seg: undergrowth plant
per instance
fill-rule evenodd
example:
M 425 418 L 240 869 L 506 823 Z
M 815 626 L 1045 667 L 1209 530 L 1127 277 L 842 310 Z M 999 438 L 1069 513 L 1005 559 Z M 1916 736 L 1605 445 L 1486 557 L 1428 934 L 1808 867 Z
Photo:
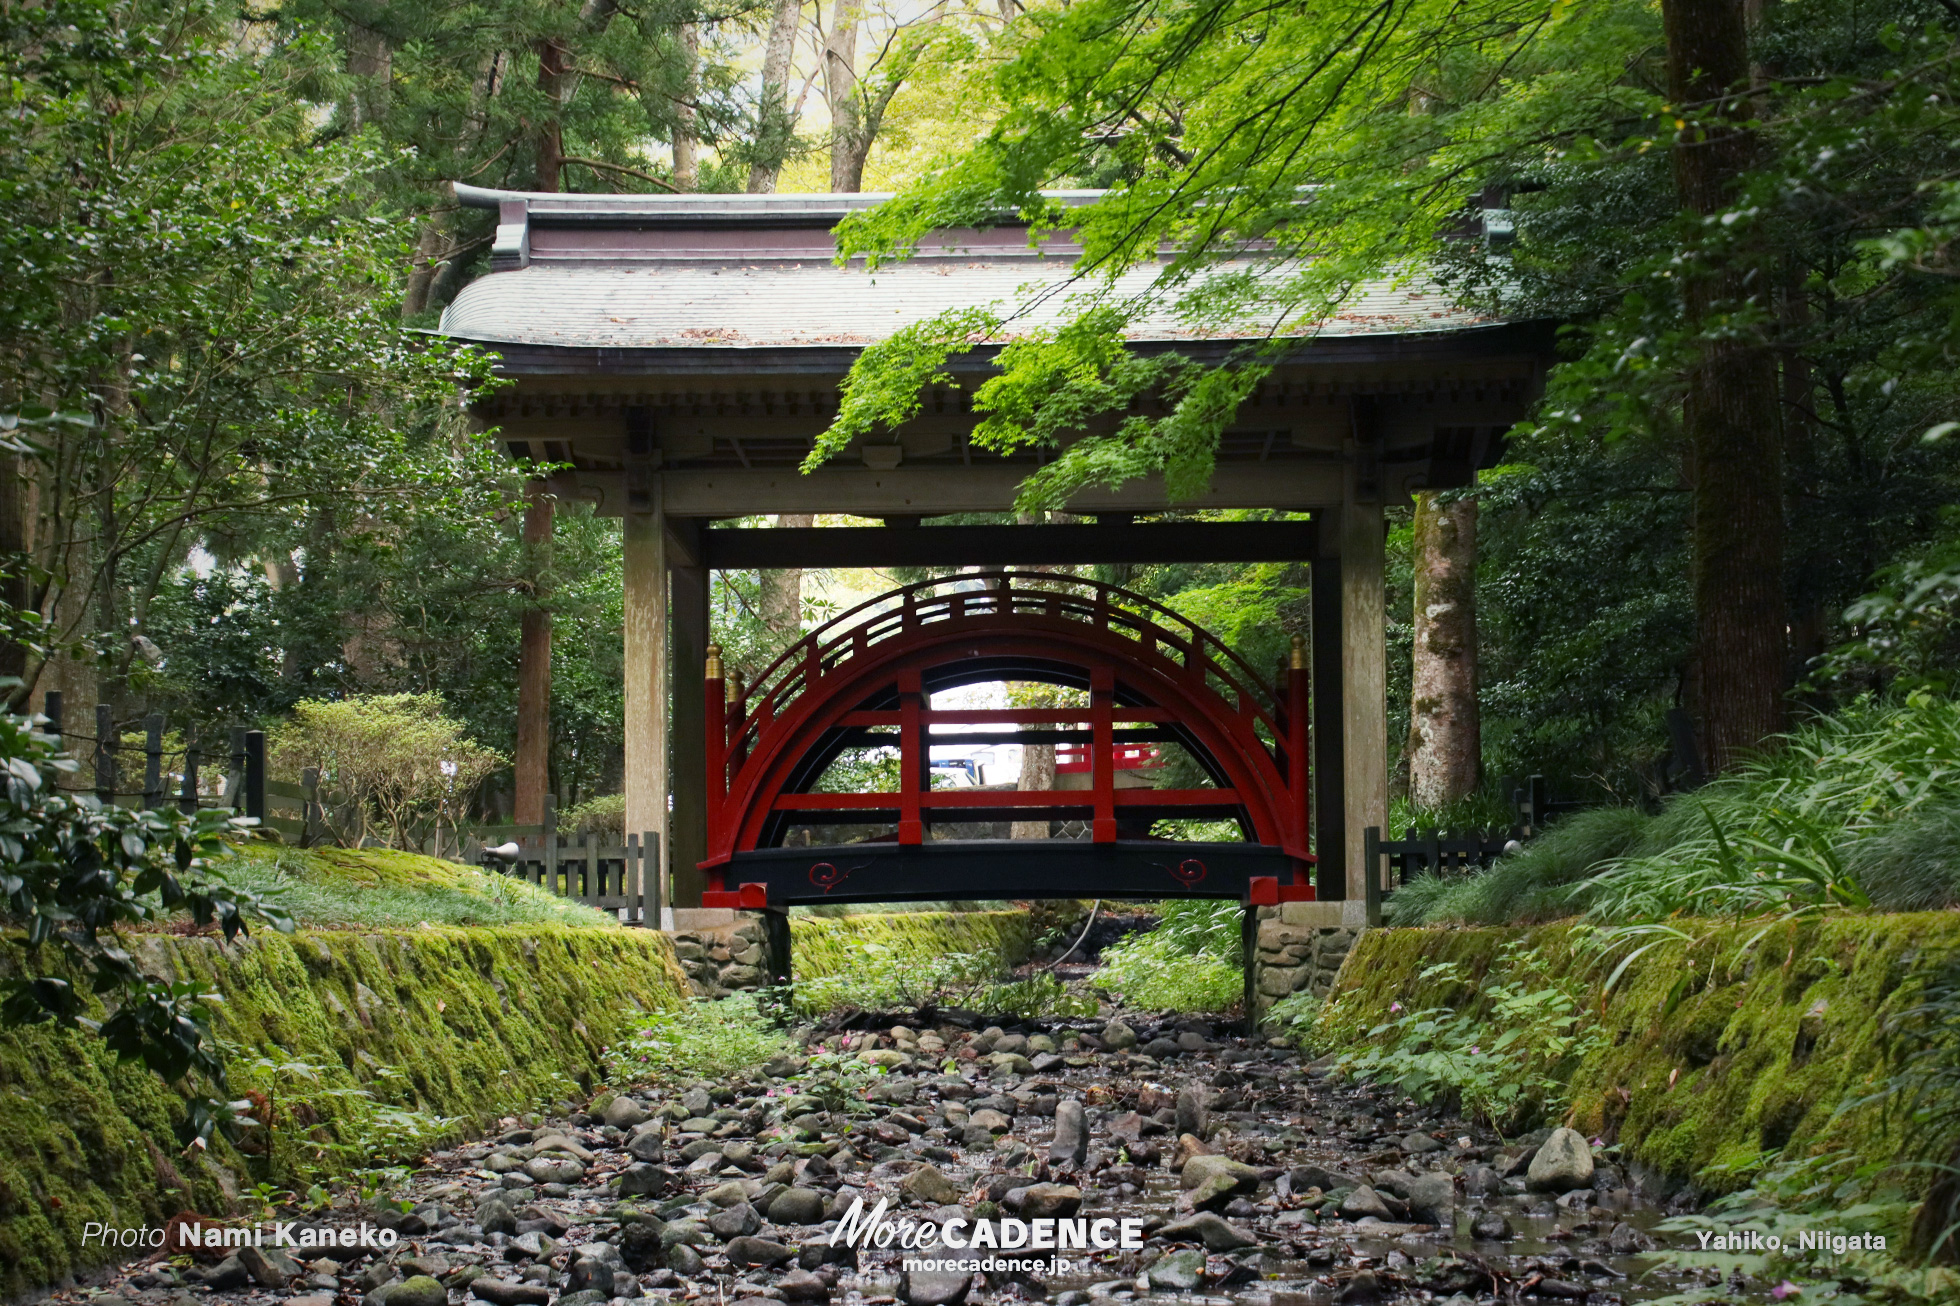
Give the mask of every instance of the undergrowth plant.
M 846 1010 L 888 1011 L 965 1008 L 1002 1016 L 1024 1017 L 1094 1015 L 1094 1002 L 1072 993 L 1051 972 L 1039 972 L 1022 980 L 1012 978 L 1002 957 L 978 952 L 927 953 L 876 942 L 858 944 L 847 966 L 831 974 L 799 980 L 793 993 L 796 1007 L 807 1014 Z
M 637 1028 L 619 1045 L 606 1049 L 604 1064 L 608 1080 L 617 1085 L 670 1084 L 693 1079 L 721 1079 L 743 1072 L 793 1050 L 789 1039 L 754 994 L 736 993 L 716 1000 L 691 1002 L 674 1011 L 651 1013 L 640 1017 Z
M 1499 1131 L 1559 1113 L 1569 1102 L 1570 1073 L 1605 1037 L 1588 1022 L 1584 991 L 1578 983 L 1554 975 L 1546 961 L 1520 941 L 1502 948 L 1490 972 L 1473 987 L 1483 1001 L 1409 1010 L 1392 1003 L 1390 1020 L 1375 1025 L 1356 1041 L 1340 1023 L 1347 1016 L 1334 1004 L 1322 1004 L 1311 1037 L 1333 1046 L 1346 1045 L 1335 1064 L 1345 1074 L 1390 1083 L 1420 1102 L 1443 1101 L 1483 1116 Z M 1422 982 L 1449 981 L 1467 995 L 1473 984 L 1453 962 L 1427 967 L 1419 977 Z
M 1154 930 L 1130 936 L 1102 952 L 1102 966 L 1091 979 L 1095 987 L 1120 997 L 1125 1004 L 1148 1009 L 1205 1012 L 1227 1011 L 1243 1002 L 1244 974 L 1240 951 L 1241 906 L 1233 901 L 1197 901 L 1164 902 L 1158 906 L 1160 922 Z

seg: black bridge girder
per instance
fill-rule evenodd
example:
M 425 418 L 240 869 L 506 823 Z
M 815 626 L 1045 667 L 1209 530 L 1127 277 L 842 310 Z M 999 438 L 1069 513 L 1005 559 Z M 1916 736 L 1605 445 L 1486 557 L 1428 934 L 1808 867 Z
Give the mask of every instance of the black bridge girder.
M 769 907 L 803 904 L 936 900 L 1093 898 L 1151 900 L 1175 898 L 1244 900 L 1253 877 L 1274 877 L 1290 885 L 1295 862 L 1279 848 L 1247 843 L 1197 843 L 1132 840 L 1101 844 L 1063 840 L 944 840 L 916 846 L 873 844 L 767 849 L 738 853 L 720 869 L 727 891 L 748 883 L 767 886 Z

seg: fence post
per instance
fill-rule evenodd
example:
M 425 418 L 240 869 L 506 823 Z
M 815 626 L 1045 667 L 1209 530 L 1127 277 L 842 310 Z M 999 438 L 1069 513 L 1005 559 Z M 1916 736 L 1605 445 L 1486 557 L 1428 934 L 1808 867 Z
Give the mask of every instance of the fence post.
M 105 806 L 114 804 L 117 786 L 116 765 L 111 738 L 115 727 L 111 705 L 98 703 L 96 707 L 96 740 L 94 754 L 95 792 L 99 801 Z
M 664 930 L 670 929 L 665 878 L 662 867 L 662 846 L 658 833 L 650 831 L 641 836 L 643 878 L 652 887 L 650 895 L 653 927 Z
M 226 807 L 234 813 L 238 811 L 243 798 L 245 759 L 245 727 L 231 727 L 230 734 L 230 768 L 227 774 L 224 801 Z
M 1364 832 L 1364 862 L 1365 918 L 1368 926 L 1379 926 L 1382 921 L 1382 888 L 1380 871 L 1381 849 L 1381 829 L 1370 825 Z
M 201 757 L 200 750 L 194 736 L 187 735 L 186 742 L 182 784 L 177 808 L 184 814 L 194 816 L 199 807 L 199 766 Z
M 302 847 L 311 847 L 319 836 L 324 821 L 320 819 L 318 792 L 320 772 L 316 767 L 303 768 L 301 781 L 304 792 L 302 812 Z
M 263 731 L 247 731 L 245 735 L 245 815 L 263 822 L 266 814 L 265 736 Z
M 559 879 L 559 848 L 556 817 L 556 805 L 555 794 L 547 792 L 543 798 L 542 826 L 543 830 L 545 886 L 556 896 L 568 896 L 564 890 L 570 886 L 561 885 Z
M 47 691 L 42 714 L 48 720 L 44 732 L 53 737 L 55 751 L 60 752 L 63 748 L 63 695 L 61 691 Z
M 163 806 L 164 791 L 161 767 L 164 718 L 161 714 L 153 713 L 145 718 L 145 770 L 143 804 L 145 810 L 154 810 Z

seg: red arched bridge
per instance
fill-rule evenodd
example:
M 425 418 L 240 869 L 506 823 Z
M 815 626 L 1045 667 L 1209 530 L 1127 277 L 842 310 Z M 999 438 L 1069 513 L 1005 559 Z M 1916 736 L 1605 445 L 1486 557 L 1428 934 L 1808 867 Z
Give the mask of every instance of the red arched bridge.
M 987 571 L 909 585 L 860 605 L 806 635 L 748 686 L 724 679 L 717 657 L 708 666 L 708 906 L 759 908 L 805 903 L 978 898 L 1234 898 L 1253 905 L 1310 899 L 1308 679 L 1299 643 L 1276 685 L 1204 629 L 1145 597 L 1107 584 L 1040 572 Z M 1088 755 L 1086 789 L 932 788 L 931 747 L 981 743 L 1058 744 Z M 1045 683 L 1071 689 L 1076 706 L 935 709 L 935 693 L 992 681 Z M 841 756 L 870 749 L 898 757 L 896 789 L 875 793 L 824 792 L 822 779 Z M 1121 788 L 1117 769 L 1143 745 L 1179 745 L 1194 765 L 1152 771 L 1185 776 L 1190 787 Z M 1004 821 L 1082 822 L 1088 839 L 961 839 L 955 826 Z M 1152 837 L 1159 822 L 1181 818 L 1237 823 L 1239 840 L 1190 841 Z

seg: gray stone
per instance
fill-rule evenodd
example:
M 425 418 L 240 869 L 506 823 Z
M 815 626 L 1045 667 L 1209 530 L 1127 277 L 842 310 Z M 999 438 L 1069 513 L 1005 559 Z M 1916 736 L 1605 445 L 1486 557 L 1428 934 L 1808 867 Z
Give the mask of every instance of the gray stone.
M 1421 1154 L 1439 1150 L 1443 1147 L 1442 1143 L 1427 1134 L 1419 1132 L 1412 1132 L 1400 1139 L 1400 1146 L 1406 1152 L 1412 1154 Z
M 384 1300 L 387 1306 L 446 1306 L 447 1292 L 442 1284 L 428 1275 L 415 1275 L 385 1290 Z
M 557 1306 L 607 1306 L 611 1293 L 597 1289 L 587 1289 L 581 1291 L 565 1293 L 559 1297 Z
M 754 1234 L 762 1227 L 762 1218 L 748 1202 L 742 1202 L 709 1216 L 708 1225 L 715 1234 L 724 1239 L 732 1239 Z
M 1050 1164 L 1078 1168 L 1086 1159 L 1089 1136 L 1085 1110 L 1082 1103 L 1074 1099 L 1066 1099 L 1057 1103 L 1055 1111 L 1055 1132 L 1049 1151 Z
M 1361 1185 L 1348 1194 L 1341 1202 L 1339 1210 L 1342 1217 L 1351 1220 L 1357 1220 L 1371 1216 L 1384 1221 L 1391 1220 L 1391 1212 L 1379 1194 L 1369 1185 Z
M 661 1197 L 677 1190 L 681 1185 L 680 1177 L 668 1168 L 643 1162 L 635 1162 L 620 1175 L 618 1195 L 622 1197 L 640 1196 Z
M 741 1236 L 733 1239 L 727 1244 L 726 1253 L 731 1263 L 745 1267 L 759 1266 L 770 1267 L 786 1264 L 796 1259 L 798 1250 L 775 1241 L 752 1236 Z
M 1193 1292 L 1203 1283 L 1206 1254 L 1203 1250 L 1189 1249 L 1170 1253 L 1151 1266 L 1147 1272 L 1148 1281 L 1153 1290 L 1172 1292 Z
M 1650 1235 L 1627 1223 L 1621 1222 L 1615 1225 L 1608 1234 L 1608 1245 L 1615 1254 L 1626 1255 L 1655 1250 L 1656 1242 Z
M 699 1252 L 687 1244 L 677 1244 L 667 1248 L 666 1261 L 667 1267 L 682 1277 L 694 1277 L 704 1273 L 705 1263 Z
M 905 1177 L 900 1185 L 901 1191 L 933 1205 L 957 1204 L 962 1194 L 958 1186 L 934 1166 L 925 1165 Z
M 824 1218 L 825 1199 L 823 1194 L 809 1188 L 788 1188 L 776 1196 L 766 1209 L 771 1222 L 783 1225 L 807 1225 L 821 1223 Z
M 790 1271 L 779 1280 L 776 1286 L 782 1293 L 785 1300 L 796 1302 L 828 1302 L 830 1295 L 830 1288 L 823 1278 L 808 1270 L 798 1268 Z
M 651 1115 L 646 1108 L 633 1098 L 621 1095 L 616 1097 L 606 1106 L 602 1117 L 605 1124 L 622 1129 L 629 1129 L 649 1119 Z
M 551 1296 L 550 1289 L 546 1285 L 479 1277 L 470 1284 L 470 1295 L 494 1306 L 547 1306 Z
M 663 1262 L 661 1241 L 662 1223 L 641 1221 L 630 1221 L 621 1228 L 619 1244 L 622 1259 L 629 1270 L 642 1273 L 658 1268 Z
M 1410 1208 L 1412 1218 L 1419 1223 L 1431 1224 L 1447 1230 L 1454 1229 L 1455 1185 L 1447 1173 L 1431 1172 L 1419 1176 L 1406 1186 L 1405 1196 Z
M 1212 1173 L 1195 1188 L 1187 1191 L 1184 1195 L 1185 1204 L 1197 1211 L 1221 1211 L 1236 1202 L 1242 1201 L 1236 1181 L 1228 1174 Z
M 665 1151 L 665 1142 L 659 1130 L 651 1130 L 638 1133 L 629 1140 L 626 1149 L 629 1155 L 642 1162 L 654 1163 L 663 1160 Z
M 584 1163 L 574 1158 L 565 1156 L 548 1155 L 534 1158 L 525 1164 L 524 1173 L 538 1183 L 572 1183 L 582 1178 L 586 1172 Z
M 996 1136 L 1010 1132 L 1012 1128 L 1012 1122 L 1009 1117 L 998 1111 L 990 1109 L 983 1109 L 970 1113 L 968 1128 L 981 1128 Z
M 485 1236 L 495 1233 L 514 1235 L 516 1231 L 516 1219 L 511 1207 L 502 1198 L 500 1194 L 485 1202 L 478 1208 L 477 1223 Z
M 1511 1223 L 1502 1212 L 1487 1209 L 1479 1213 L 1471 1223 L 1471 1234 L 1475 1239 L 1497 1241 L 1507 1241 L 1515 1236 L 1515 1231 Z
M 719 1208 L 728 1209 L 746 1202 L 748 1198 L 748 1192 L 740 1181 L 729 1181 L 711 1188 L 701 1195 L 703 1200 Z
M 898 1284 L 898 1297 L 910 1306 L 954 1306 L 966 1300 L 971 1287 L 971 1275 L 954 1271 L 902 1272 Z
M 1208 1154 L 1192 1156 L 1182 1164 L 1180 1175 L 1181 1187 L 1188 1191 L 1197 1188 L 1215 1176 L 1225 1176 L 1231 1180 L 1234 1191 L 1249 1195 L 1257 1191 L 1260 1181 L 1261 1171 L 1225 1156 Z
M 1587 1140 L 1576 1130 L 1562 1127 L 1554 1130 L 1532 1158 L 1527 1171 L 1527 1185 L 1533 1191 L 1564 1192 L 1590 1187 L 1594 1169 L 1594 1161 Z
M 1199 1093 L 1190 1087 L 1178 1091 L 1175 1103 L 1173 1131 L 1180 1135 L 1188 1134 L 1203 1138 L 1209 1133 L 1209 1114 Z
M 1073 1185 L 1042 1183 L 1026 1188 L 1022 1196 L 1020 1218 L 1027 1220 L 1043 1218 L 1065 1218 L 1075 1215 L 1081 1205 L 1082 1191 Z
M 609 1298 L 612 1294 L 614 1266 L 602 1258 L 582 1254 L 570 1264 L 567 1271 L 566 1292 L 601 1291 Z M 587 1249 L 581 1248 L 581 1254 Z
M 247 1287 L 251 1281 L 251 1275 L 235 1254 L 226 1258 L 205 1274 L 202 1283 L 214 1291 L 229 1291 Z
M 1501 1192 L 1501 1181 L 1495 1170 L 1488 1165 L 1474 1164 L 1465 1167 L 1462 1175 L 1465 1195 L 1474 1197 L 1487 1196 Z
M 237 1258 L 255 1283 L 263 1288 L 280 1288 L 299 1273 L 299 1269 L 284 1252 L 276 1248 L 268 1252 L 248 1245 L 237 1252 Z
M 1144 1054 L 1158 1060 L 1165 1060 L 1183 1055 L 1185 1050 L 1175 1040 L 1165 1037 L 1159 1037 L 1145 1044 L 1141 1050 Z
M 1100 1040 L 1109 1049 L 1118 1051 L 1127 1050 L 1136 1046 L 1138 1041 L 1134 1031 L 1128 1026 L 1120 1021 L 1112 1021 L 1101 1031 Z
M 1200 1241 L 1209 1251 L 1221 1253 L 1256 1245 L 1256 1239 L 1215 1213 L 1201 1212 L 1189 1218 L 1166 1225 L 1158 1231 L 1158 1235 L 1170 1241 Z

